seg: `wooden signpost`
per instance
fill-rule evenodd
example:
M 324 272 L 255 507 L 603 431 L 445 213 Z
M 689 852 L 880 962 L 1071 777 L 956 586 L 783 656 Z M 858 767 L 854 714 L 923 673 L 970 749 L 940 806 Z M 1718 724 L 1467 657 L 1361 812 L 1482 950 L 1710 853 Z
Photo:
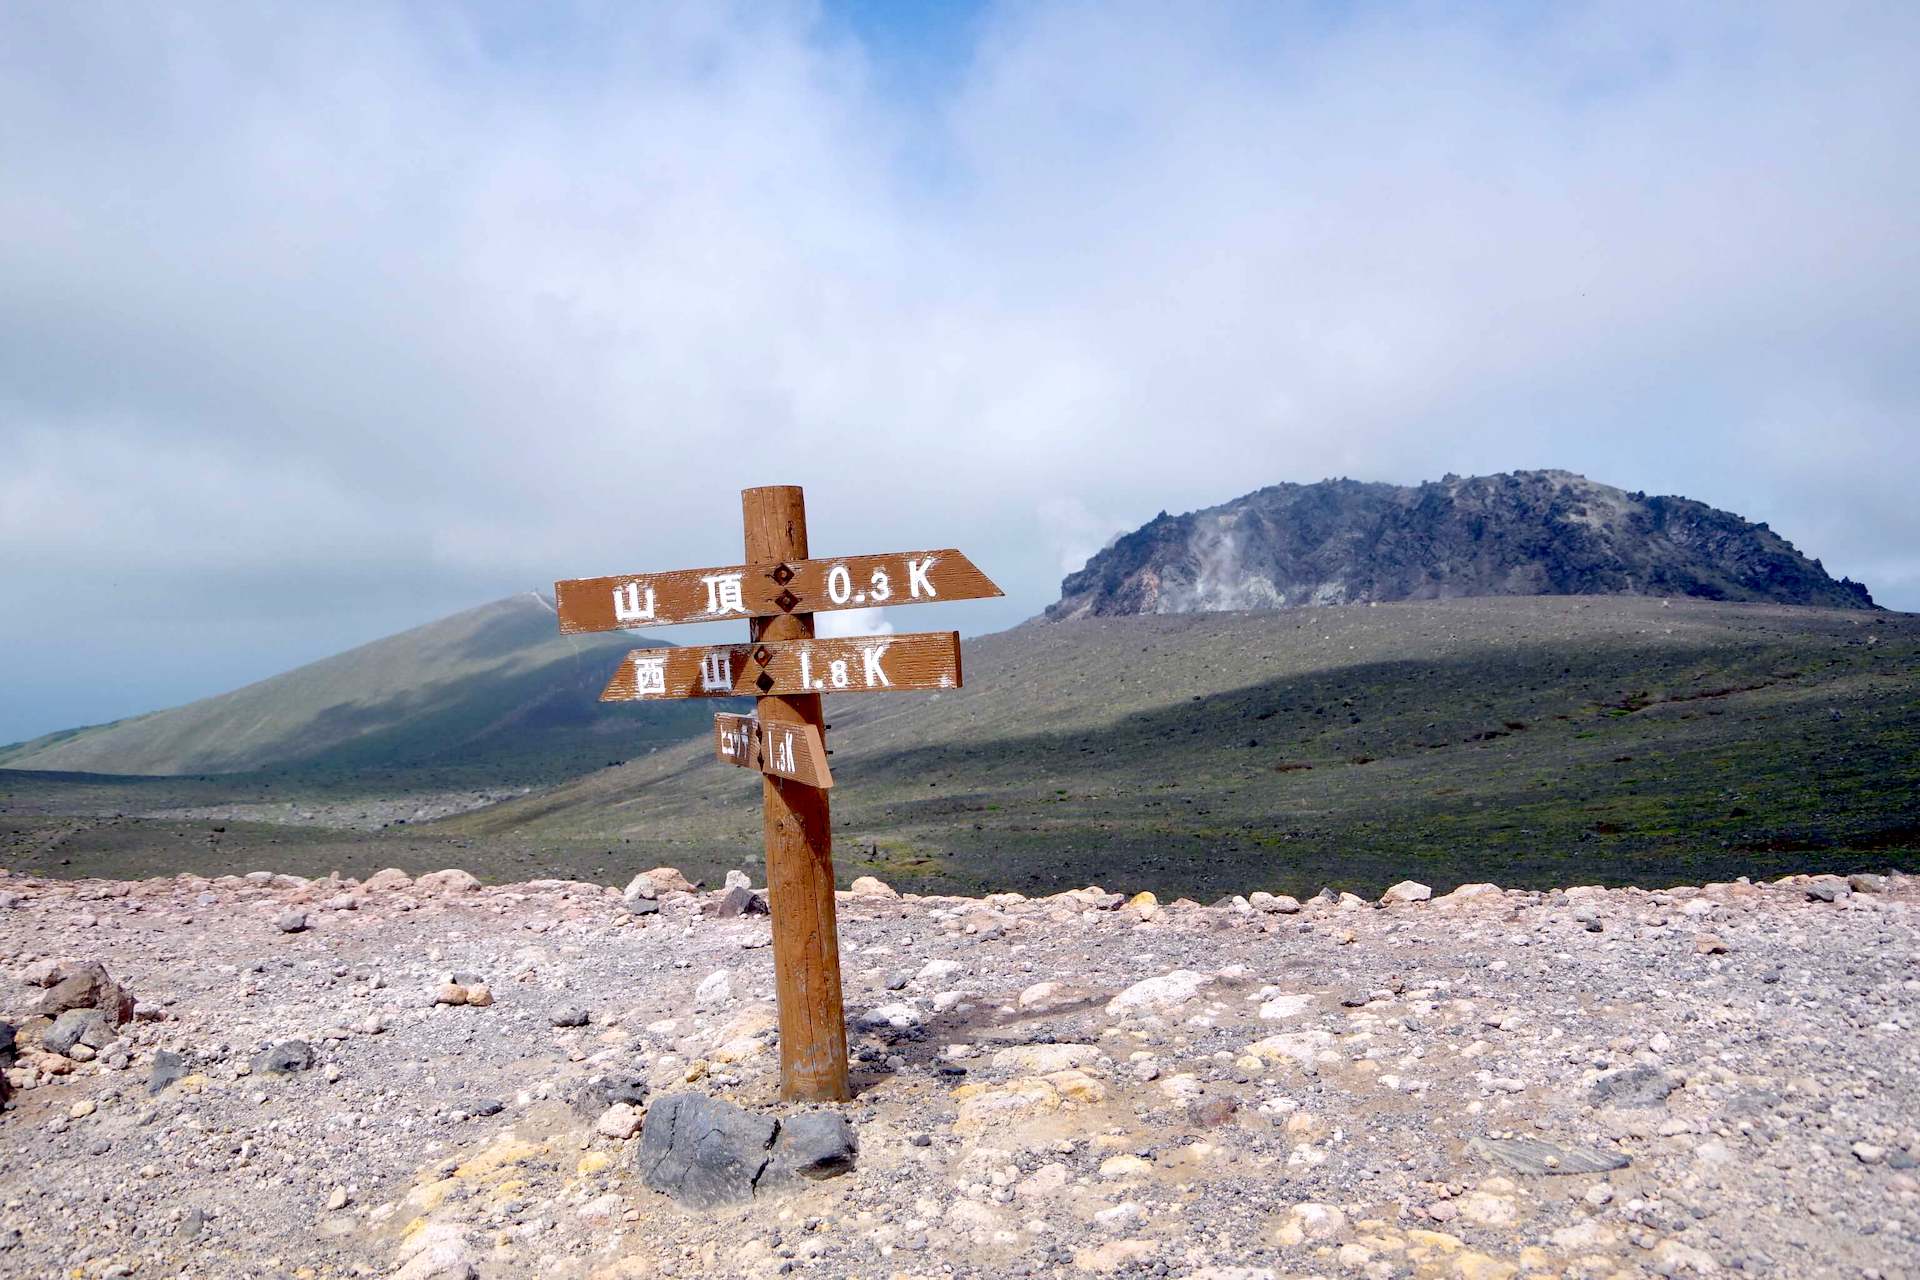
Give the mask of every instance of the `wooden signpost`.
M 845 1100 L 849 1092 L 827 791 L 833 784 L 827 764 L 821 696 L 826 693 L 950 689 L 963 683 L 958 638 L 954 632 L 815 639 L 813 612 L 993 597 L 1004 594 L 967 557 L 953 549 L 809 560 L 803 494 L 798 486 L 772 486 L 742 491 L 745 565 L 569 580 L 554 584 L 560 631 L 578 633 L 743 618 L 750 623 L 746 644 L 637 649 L 628 654 L 600 697 L 602 701 L 755 696 L 755 715 L 717 714 L 714 749 L 719 760 L 760 771 L 780 1030 L 782 1097 L 799 1100 Z

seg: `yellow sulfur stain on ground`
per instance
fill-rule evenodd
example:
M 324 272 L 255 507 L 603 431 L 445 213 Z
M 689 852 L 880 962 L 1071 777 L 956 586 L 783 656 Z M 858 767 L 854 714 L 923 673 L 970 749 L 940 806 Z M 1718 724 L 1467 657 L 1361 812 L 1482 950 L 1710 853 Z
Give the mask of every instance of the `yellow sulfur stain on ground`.
M 1519 1272 L 1519 1266 L 1497 1260 L 1488 1255 L 1470 1251 L 1454 1257 L 1454 1273 L 1462 1280 L 1512 1280 Z
M 576 1166 L 576 1175 L 584 1177 L 596 1175 L 608 1169 L 613 1163 L 611 1155 L 602 1151 L 592 1151 L 581 1157 Z
M 505 1136 L 457 1168 L 454 1175 L 458 1178 L 479 1178 L 512 1164 L 518 1164 L 548 1151 L 547 1144 L 523 1140 L 517 1140 Z
M 502 1203 L 515 1197 L 525 1190 L 528 1184 L 525 1179 L 509 1179 L 501 1182 L 494 1187 L 490 1193 L 490 1199 L 495 1203 Z
M 1047 1075 L 1044 1079 L 1053 1086 L 1061 1098 L 1079 1103 L 1092 1104 L 1104 1101 L 1107 1096 L 1105 1086 L 1081 1070 L 1069 1068 Z
M 429 1214 L 443 1203 L 453 1187 L 451 1180 L 443 1180 L 438 1182 L 417 1184 L 406 1193 L 403 1202 L 407 1208 L 418 1211 L 422 1215 L 409 1224 L 408 1234 L 425 1224 L 425 1214 Z

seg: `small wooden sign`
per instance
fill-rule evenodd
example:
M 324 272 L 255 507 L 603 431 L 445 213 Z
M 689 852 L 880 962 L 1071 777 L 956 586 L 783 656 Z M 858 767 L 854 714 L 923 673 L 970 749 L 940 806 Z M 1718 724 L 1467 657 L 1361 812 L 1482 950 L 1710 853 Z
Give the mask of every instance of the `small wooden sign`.
M 754 717 L 719 712 L 715 718 L 715 755 L 722 761 L 824 789 L 833 785 L 820 729 L 808 724 L 763 723 Z
M 745 644 L 636 649 L 629 653 L 599 697 L 604 702 L 697 698 L 951 689 L 962 685 L 959 637 L 955 631 L 825 639 L 762 640 Z
M 751 567 L 738 566 L 556 581 L 555 596 L 560 631 L 567 634 L 840 610 L 997 597 L 1005 594 L 958 549 L 936 550 L 796 561 Z

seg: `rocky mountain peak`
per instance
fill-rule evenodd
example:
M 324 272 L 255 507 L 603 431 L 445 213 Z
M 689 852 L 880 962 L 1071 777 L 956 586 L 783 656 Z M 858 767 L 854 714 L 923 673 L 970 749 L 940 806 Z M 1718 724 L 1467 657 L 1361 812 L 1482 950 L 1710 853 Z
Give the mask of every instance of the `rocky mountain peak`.
M 1165 513 L 1117 540 L 1063 582 L 1061 599 L 1045 615 L 1055 621 L 1079 617 L 1256 609 L 1470 596 L 1583 594 L 1682 596 L 1851 608 L 1874 608 L 1866 587 L 1834 578 L 1765 525 L 1684 497 L 1628 492 L 1565 470 L 1535 470 L 1474 477 L 1448 476 L 1412 487 L 1341 479 L 1267 487 L 1218 506 L 1177 516 Z

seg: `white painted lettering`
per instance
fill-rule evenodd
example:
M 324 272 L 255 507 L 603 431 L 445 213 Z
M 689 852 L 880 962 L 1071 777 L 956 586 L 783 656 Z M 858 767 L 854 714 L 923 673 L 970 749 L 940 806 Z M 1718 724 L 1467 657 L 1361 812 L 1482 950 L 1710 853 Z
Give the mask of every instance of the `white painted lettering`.
M 863 669 L 863 678 L 867 688 L 891 687 L 892 683 L 881 666 L 881 659 L 889 645 L 882 644 L 865 647 L 862 651 Z
M 828 573 L 826 585 L 829 598 L 833 603 L 841 605 L 848 603 L 852 595 L 852 582 L 850 572 L 845 564 L 836 564 Z
M 869 596 L 876 603 L 885 601 L 891 597 L 892 593 L 889 576 L 884 569 L 876 568 L 871 576 Z
M 832 660 L 830 664 L 830 676 L 832 687 L 838 689 L 843 689 L 849 686 L 850 680 L 848 665 L 845 660 Z
M 811 675 L 810 662 L 810 651 L 801 648 L 798 652 L 798 660 L 800 671 L 800 683 L 803 688 L 812 688 L 817 687 Z
M 641 584 L 635 580 L 613 590 L 614 611 L 617 621 L 624 623 L 652 621 L 655 617 L 655 590 L 649 585 L 645 588 L 644 601 L 642 606 Z
M 707 589 L 707 610 L 708 614 L 748 613 L 743 601 L 742 586 L 743 575 L 737 573 L 703 576 L 701 580 Z
M 923 595 L 936 598 L 937 593 L 929 577 L 930 570 L 937 562 L 937 557 L 929 556 L 919 560 L 909 558 L 908 564 L 910 596 L 917 599 Z
M 666 691 L 665 671 L 667 660 L 664 655 L 652 655 L 636 652 L 632 658 L 635 674 L 636 694 L 640 696 L 655 695 L 664 695 Z
M 724 650 L 711 650 L 702 658 L 700 670 L 701 689 L 706 692 L 731 691 L 733 684 L 733 676 L 730 651 Z

